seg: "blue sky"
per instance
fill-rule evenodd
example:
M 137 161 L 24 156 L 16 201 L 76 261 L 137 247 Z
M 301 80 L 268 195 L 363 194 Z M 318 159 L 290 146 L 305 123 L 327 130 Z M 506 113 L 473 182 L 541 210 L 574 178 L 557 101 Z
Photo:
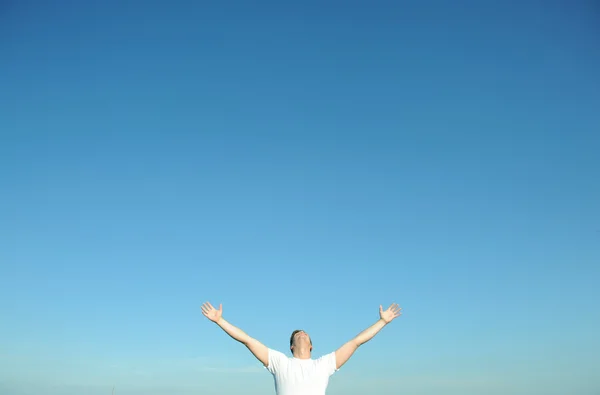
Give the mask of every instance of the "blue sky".
M 312 335 L 316 356 L 331 352 L 378 319 L 378 304 L 400 303 L 405 313 L 365 346 L 332 378 L 328 394 L 505 395 L 595 394 L 600 388 L 599 291 L 600 269 L 600 96 L 599 9 L 588 2 L 407 2 L 230 2 L 218 4 L 117 1 L 53 2 L 3 2 L 0 8 L 0 317 L 0 392 L 7 395 L 108 394 L 114 384 L 118 394 L 274 394 L 272 378 L 251 355 L 200 314 L 201 302 L 223 303 L 226 318 L 269 346 L 285 352 L 290 332 L 301 327 Z

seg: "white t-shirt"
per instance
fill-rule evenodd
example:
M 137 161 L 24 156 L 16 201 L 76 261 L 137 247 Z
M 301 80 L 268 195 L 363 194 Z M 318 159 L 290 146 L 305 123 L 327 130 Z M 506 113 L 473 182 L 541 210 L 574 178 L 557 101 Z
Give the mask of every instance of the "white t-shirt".
M 273 374 L 276 393 L 278 395 L 325 395 L 329 380 L 329 377 L 337 371 L 336 364 L 335 352 L 323 356 L 317 359 L 300 359 L 293 357 L 289 357 L 278 351 L 269 349 L 268 365 L 266 369 Z

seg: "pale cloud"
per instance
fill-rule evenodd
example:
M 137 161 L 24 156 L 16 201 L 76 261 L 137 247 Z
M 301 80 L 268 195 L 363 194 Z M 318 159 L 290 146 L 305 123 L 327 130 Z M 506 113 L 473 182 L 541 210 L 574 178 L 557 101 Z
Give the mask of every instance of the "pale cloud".
M 184 386 L 193 386 L 200 382 L 209 382 L 215 375 L 223 378 L 229 375 L 255 375 L 259 377 L 261 373 L 268 377 L 268 372 L 258 363 L 254 365 L 249 364 L 245 361 L 228 360 L 223 357 L 217 358 L 198 356 L 179 358 L 170 357 L 154 358 L 150 357 L 142 358 L 122 358 L 118 359 L 104 358 L 70 358 L 46 356 L 22 356 L 16 359 L 4 358 L 0 357 L 0 382 L 9 379 L 14 380 L 23 384 L 29 381 L 33 381 L 52 386 L 60 385 L 79 386 L 102 386 L 115 384 L 121 387 L 126 386 L 134 387 L 147 384 L 152 386 L 167 387 L 175 383 Z
M 251 365 L 243 365 L 232 363 L 228 361 L 205 357 L 194 357 L 192 358 L 172 358 L 166 359 L 162 358 L 156 359 L 149 359 L 141 361 L 133 361 L 117 363 L 112 363 L 110 366 L 114 369 L 128 371 L 138 371 L 150 374 L 154 373 L 157 374 L 173 372 L 186 373 L 195 372 L 232 373 L 260 373 L 265 371 L 261 364 Z
M 478 395 L 484 393 L 490 395 L 502 395 L 506 393 L 507 383 L 504 379 L 491 376 L 453 376 L 431 375 L 415 375 L 405 376 L 400 375 L 392 377 L 370 377 L 366 378 L 347 376 L 333 378 L 330 386 L 332 395 L 339 393 L 369 393 L 376 389 L 378 394 L 396 394 L 400 392 L 415 395 L 436 394 L 443 393 L 447 395 Z
M 199 366 L 198 369 L 200 371 L 210 372 L 223 373 L 263 373 L 267 371 L 264 368 L 255 366 L 231 367 L 226 367 L 204 366 Z

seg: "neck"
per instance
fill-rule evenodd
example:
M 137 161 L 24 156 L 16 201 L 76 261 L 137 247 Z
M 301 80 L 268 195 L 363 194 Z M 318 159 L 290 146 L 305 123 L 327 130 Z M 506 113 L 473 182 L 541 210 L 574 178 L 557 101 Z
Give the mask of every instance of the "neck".
M 305 347 L 301 347 L 296 349 L 293 355 L 295 358 L 302 359 L 309 359 L 311 358 L 311 354 L 309 348 Z

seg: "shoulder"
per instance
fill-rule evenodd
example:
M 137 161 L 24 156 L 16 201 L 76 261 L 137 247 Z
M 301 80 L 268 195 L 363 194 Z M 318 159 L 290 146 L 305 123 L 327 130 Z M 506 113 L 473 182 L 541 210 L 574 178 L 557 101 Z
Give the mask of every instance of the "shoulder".
M 336 355 L 334 351 L 330 353 L 322 356 L 315 361 L 319 367 L 319 368 L 324 370 L 326 373 L 330 375 L 336 372 L 339 369 L 336 369 Z
M 286 364 L 289 359 L 286 355 L 279 351 L 269 348 L 268 349 L 268 364 L 266 368 L 269 372 L 274 373 L 285 364 Z
M 279 351 L 269 348 L 268 347 L 269 358 L 285 359 L 289 359 L 285 354 Z
M 315 360 L 317 361 L 321 361 L 321 362 L 325 361 L 325 362 L 333 360 L 335 361 L 336 356 L 334 351 L 330 353 L 326 354 Z

